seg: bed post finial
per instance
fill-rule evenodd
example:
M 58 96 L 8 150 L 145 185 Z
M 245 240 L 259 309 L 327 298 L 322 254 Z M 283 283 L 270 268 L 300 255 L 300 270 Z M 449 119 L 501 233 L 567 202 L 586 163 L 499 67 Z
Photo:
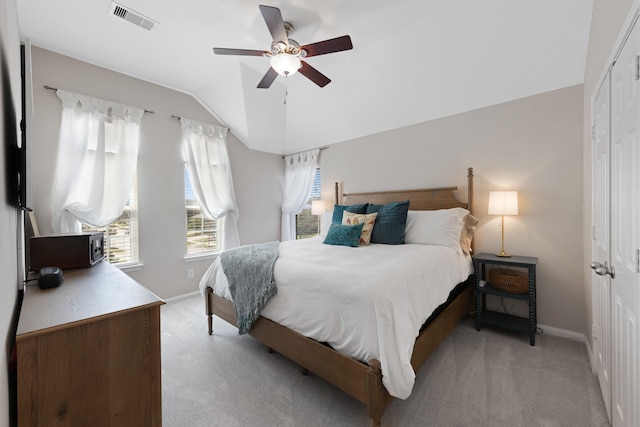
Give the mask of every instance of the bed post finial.
M 473 207 L 474 197 L 474 190 L 473 183 L 474 175 L 473 168 L 469 166 L 468 171 L 468 211 L 473 215 L 474 211 Z M 471 254 L 475 253 L 475 237 L 471 242 Z
M 335 204 L 338 205 L 339 203 L 339 184 L 336 180 L 335 185 Z
M 473 168 L 469 166 L 467 175 L 468 181 L 468 209 L 471 214 L 473 214 L 474 210 L 473 209 L 473 196 L 474 192 L 473 183 L 474 175 Z

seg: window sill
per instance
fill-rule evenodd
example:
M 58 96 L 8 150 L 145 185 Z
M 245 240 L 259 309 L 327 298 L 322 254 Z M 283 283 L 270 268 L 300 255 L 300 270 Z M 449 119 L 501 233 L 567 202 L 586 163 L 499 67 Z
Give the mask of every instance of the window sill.
M 184 261 L 188 263 L 189 262 L 194 262 L 203 260 L 214 259 L 218 256 L 220 252 L 208 252 L 204 253 L 187 255 L 184 257 Z
M 138 271 L 141 270 L 144 264 L 143 264 L 139 262 L 135 263 L 126 263 L 118 265 L 116 264 L 115 266 L 125 273 L 128 272 Z

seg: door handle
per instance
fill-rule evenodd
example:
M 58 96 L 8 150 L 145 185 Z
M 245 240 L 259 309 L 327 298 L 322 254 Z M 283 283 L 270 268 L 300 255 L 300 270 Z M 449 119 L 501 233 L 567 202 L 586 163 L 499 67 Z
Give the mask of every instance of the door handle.
M 606 260 L 603 265 L 597 262 L 592 262 L 590 265 L 591 268 L 595 270 L 595 273 L 601 276 L 606 276 L 607 274 L 611 276 L 612 279 L 616 278 L 615 277 L 615 270 L 614 266 L 609 267 L 608 263 Z

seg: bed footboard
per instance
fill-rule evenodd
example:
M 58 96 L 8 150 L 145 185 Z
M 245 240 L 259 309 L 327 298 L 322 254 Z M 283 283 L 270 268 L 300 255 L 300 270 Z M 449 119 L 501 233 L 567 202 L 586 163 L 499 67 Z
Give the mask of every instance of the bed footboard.
M 337 387 L 366 405 L 372 426 L 379 427 L 384 410 L 394 399 L 383 386 L 380 361 L 373 359 L 366 364 L 350 358 L 327 346 L 261 316 L 248 333 L 269 348 L 281 354 L 322 379 Z M 467 286 L 465 290 L 432 322 L 421 332 L 416 341 L 411 362 L 416 373 L 441 342 L 445 340 L 460 319 L 469 313 L 471 305 L 472 286 Z M 205 301 L 209 335 L 213 334 L 213 314 L 233 325 L 237 325 L 237 318 L 233 303 L 214 294 L 211 288 L 207 287 L 205 293 Z M 472 283 L 469 278 L 466 283 Z

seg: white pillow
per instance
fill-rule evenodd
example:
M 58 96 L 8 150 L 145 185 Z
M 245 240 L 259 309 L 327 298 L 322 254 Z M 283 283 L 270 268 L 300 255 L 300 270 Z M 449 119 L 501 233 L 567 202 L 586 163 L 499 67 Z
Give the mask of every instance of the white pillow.
M 444 246 L 449 247 L 463 254 L 460 242 L 463 225 L 464 225 L 463 218 L 470 212 L 463 208 L 453 208 L 428 211 L 408 211 L 405 235 L 405 243 L 426 244 Z

